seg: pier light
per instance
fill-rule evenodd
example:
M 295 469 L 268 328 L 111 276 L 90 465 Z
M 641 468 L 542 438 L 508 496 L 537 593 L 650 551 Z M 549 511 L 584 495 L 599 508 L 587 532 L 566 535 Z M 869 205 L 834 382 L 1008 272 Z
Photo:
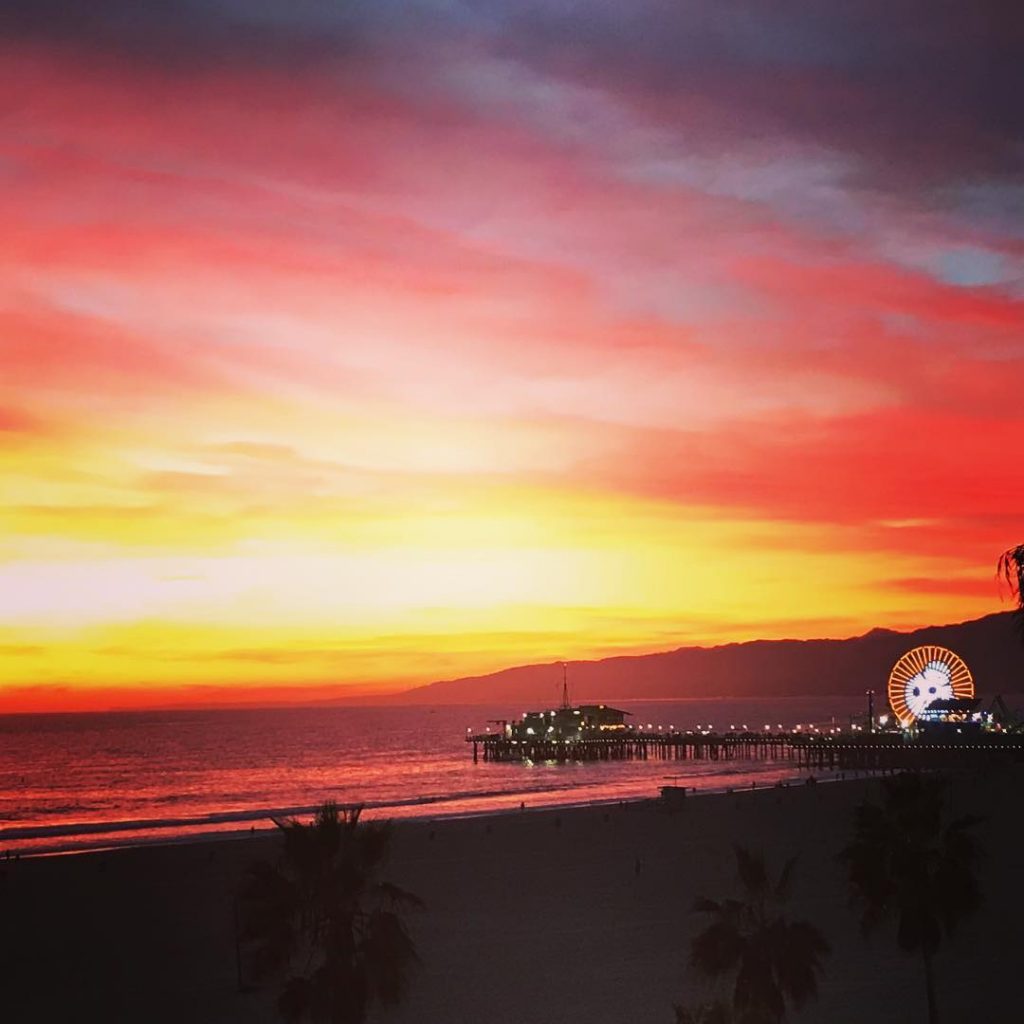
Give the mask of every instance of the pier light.
M 769 730 L 770 732 L 770 726 L 769 724 L 765 724 L 764 727 L 764 731 L 768 732 Z
M 535 731 L 533 727 L 527 727 L 526 731 L 527 735 L 534 735 Z
M 746 731 L 748 730 L 748 726 L 745 724 L 743 724 L 742 728 L 745 732 Z

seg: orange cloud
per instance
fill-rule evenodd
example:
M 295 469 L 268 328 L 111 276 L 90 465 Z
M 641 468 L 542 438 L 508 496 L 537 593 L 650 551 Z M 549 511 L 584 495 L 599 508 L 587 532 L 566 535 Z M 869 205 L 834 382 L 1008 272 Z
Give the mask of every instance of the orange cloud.
M 1014 540 L 1024 487 L 1005 456 L 1024 444 L 1016 394 L 1024 305 L 1010 283 L 1023 254 L 982 220 L 921 209 L 903 189 L 877 197 L 850 180 L 850 153 L 812 151 L 803 137 L 753 140 L 722 125 L 688 148 L 686 129 L 709 126 L 729 97 L 695 95 L 669 117 L 652 98 L 591 87 L 595 79 L 468 44 L 409 64 L 397 50 L 305 64 L 197 61 L 117 59 L 88 34 L 73 45 L 32 35 L 7 42 L 0 77 L 13 114 L 3 145 L 0 469 L 5 479 L 0 566 L 0 708 L 161 705 L 181 700 L 258 700 L 373 691 L 530 660 L 767 635 L 805 636 L 960 618 L 996 607 L 981 582 L 996 554 Z

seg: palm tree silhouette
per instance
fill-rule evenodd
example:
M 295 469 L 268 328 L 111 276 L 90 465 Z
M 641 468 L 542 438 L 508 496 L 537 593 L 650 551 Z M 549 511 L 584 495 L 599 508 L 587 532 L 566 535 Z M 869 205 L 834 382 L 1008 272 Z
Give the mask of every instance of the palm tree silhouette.
M 898 945 L 907 952 L 921 952 L 924 962 L 929 1023 L 938 1022 L 933 960 L 944 936 L 976 910 L 981 901 L 976 871 L 980 850 L 970 830 L 981 819 L 968 815 L 945 825 L 947 780 L 940 777 L 925 778 L 913 772 L 883 779 L 883 804 L 864 803 L 856 811 L 854 838 L 839 856 L 847 863 L 852 894 L 862 906 L 862 928 L 868 933 L 887 920 L 896 920 Z
M 1001 553 L 997 563 L 997 578 L 1002 578 L 1008 587 L 1011 597 L 1015 599 L 1017 606 L 1018 621 L 1024 633 L 1024 543 Z
M 377 878 L 388 853 L 391 837 L 390 824 L 360 822 L 361 807 L 340 810 L 334 803 L 324 803 L 311 824 L 290 820 L 276 822 L 285 840 L 279 860 L 251 865 L 239 893 L 240 934 L 247 948 L 253 974 L 258 981 L 274 975 L 287 978 L 277 1006 L 286 1021 L 321 1021 L 333 1024 L 362 1024 L 372 1003 L 393 1004 L 403 997 L 410 969 L 417 960 L 415 948 L 398 910 L 422 906 L 419 898 Z
M 734 851 L 743 897 L 724 900 L 698 899 L 693 910 L 711 917 L 711 923 L 693 939 L 690 963 L 708 978 L 717 979 L 735 972 L 731 1016 L 722 1004 L 710 1004 L 691 1012 L 677 1007 L 677 1019 L 685 1022 L 688 1018 L 679 1014 L 697 1012 L 703 1014 L 689 1019 L 712 1022 L 734 1020 L 739 1024 L 777 1024 L 785 1018 L 787 1000 L 797 1008 L 816 993 L 823 958 L 829 953 L 829 945 L 820 931 L 808 922 L 788 920 L 782 909 L 789 896 L 795 871 L 796 858 L 789 859 L 776 882 L 770 881 L 763 856 L 737 846 Z

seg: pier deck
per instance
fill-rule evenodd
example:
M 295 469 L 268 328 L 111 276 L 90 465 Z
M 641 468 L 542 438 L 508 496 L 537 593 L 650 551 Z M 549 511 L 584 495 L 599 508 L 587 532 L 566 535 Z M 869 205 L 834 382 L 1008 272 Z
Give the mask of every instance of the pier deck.
M 787 760 L 802 768 L 880 770 L 885 769 L 936 768 L 996 759 L 1024 761 L 1024 736 L 1004 733 L 985 733 L 960 736 L 908 739 L 901 734 L 886 733 L 826 736 L 785 733 L 754 733 L 630 732 L 623 734 L 567 740 L 526 739 L 517 740 L 493 733 L 466 735 L 466 742 L 472 744 L 473 761 L 547 761 L 562 762 L 636 760 Z

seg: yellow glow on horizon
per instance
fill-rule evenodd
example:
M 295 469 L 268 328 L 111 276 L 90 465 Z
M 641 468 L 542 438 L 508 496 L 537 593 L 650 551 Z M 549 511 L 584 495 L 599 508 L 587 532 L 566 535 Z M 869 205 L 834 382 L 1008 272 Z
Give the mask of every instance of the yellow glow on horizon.
M 0 561 L 0 665 L 7 684 L 166 688 L 200 684 L 300 686 L 313 683 L 363 688 L 394 689 L 532 660 L 590 657 L 748 638 L 750 629 L 766 636 L 844 635 L 859 618 L 900 618 L 899 594 L 883 607 L 875 584 L 895 569 L 891 556 L 837 557 L 833 552 L 793 549 L 788 525 L 729 520 L 719 509 L 680 510 L 666 504 L 508 485 L 488 488 L 449 489 L 447 511 L 400 514 L 372 508 L 337 520 L 330 509 L 278 509 L 250 515 L 232 538 L 220 520 L 208 537 L 196 519 L 191 539 L 179 527 L 162 534 L 160 512 L 116 541 L 108 512 L 64 509 L 70 527 L 58 542 L 40 537 L 18 557 Z M 820 591 L 826 578 L 830 600 L 843 614 L 828 616 Z

